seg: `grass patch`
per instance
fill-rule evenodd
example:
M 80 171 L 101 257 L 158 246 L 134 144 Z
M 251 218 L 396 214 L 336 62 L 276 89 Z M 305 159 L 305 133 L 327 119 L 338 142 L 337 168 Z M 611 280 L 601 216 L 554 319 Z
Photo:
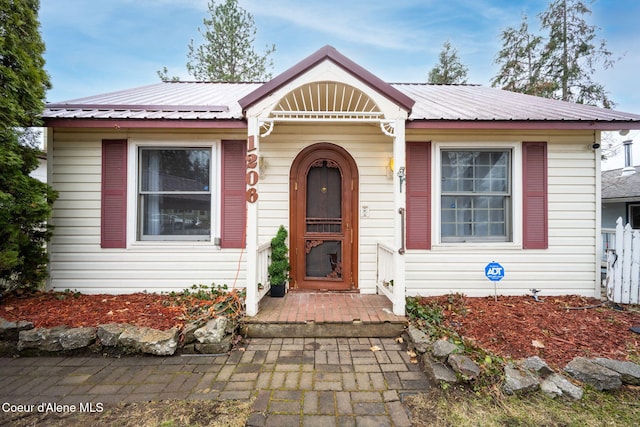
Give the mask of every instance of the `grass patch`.
M 588 389 L 580 402 L 566 399 L 552 399 L 541 393 L 535 393 L 524 396 L 506 396 L 496 387 L 478 392 L 473 392 L 467 388 L 453 386 L 446 391 L 435 388 L 427 393 L 406 397 L 405 402 L 411 412 L 413 425 L 420 426 L 449 427 L 479 426 L 488 427 L 494 426 L 531 427 L 545 426 L 553 427 L 637 426 L 640 419 L 640 387 L 625 387 L 619 391 L 606 393 Z
M 247 401 L 164 401 L 137 403 L 124 403 L 111 407 L 107 407 L 102 413 L 53 413 L 41 414 L 37 413 L 17 414 L 0 413 L 0 424 L 15 427 L 37 426 L 56 427 L 84 427 L 89 426 L 104 427 L 188 427 L 210 426 L 217 427 L 240 427 L 244 426 L 251 412 L 252 403 Z

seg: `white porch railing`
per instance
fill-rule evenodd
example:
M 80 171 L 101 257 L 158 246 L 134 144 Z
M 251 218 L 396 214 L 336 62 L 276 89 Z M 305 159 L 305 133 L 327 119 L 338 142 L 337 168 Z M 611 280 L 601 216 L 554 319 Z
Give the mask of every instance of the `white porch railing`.
M 615 236 L 616 232 L 615 228 L 601 228 L 602 250 L 602 254 L 601 258 L 604 266 L 606 264 L 607 256 L 607 252 L 610 250 L 615 250 Z
M 622 218 L 618 218 L 616 228 L 614 249 L 607 250 L 607 262 L 606 285 L 607 295 L 608 299 L 616 303 L 631 304 L 638 304 L 640 301 L 640 231 L 636 230 L 632 231 L 630 223 L 623 227 L 623 223 Z
M 393 302 L 394 280 L 395 274 L 394 253 L 395 251 L 389 246 L 383 243 L 377 243 L 377 262 L 376 285 L 378 292 L 384 294 Z
M 268 276 L 268 265 L 270 264 L 271 250 L 271 246 L 269 242 L 263 244 L 258 246 L 257 253 L 257 282 L 258 290 L 257 301 L 259 302 L 266 294 L 270 288 Z

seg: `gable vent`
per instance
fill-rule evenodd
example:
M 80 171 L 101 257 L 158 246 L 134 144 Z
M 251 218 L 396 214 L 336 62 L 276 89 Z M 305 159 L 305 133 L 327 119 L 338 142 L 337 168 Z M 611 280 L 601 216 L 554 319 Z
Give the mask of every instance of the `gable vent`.
M 315 120 L 343 120 L 366 121 L 378 121 L 383 115 L 376 103 L 362 91 L 352 86 L 336 82 L 325 82 L 308 83 L 293 90 L 283 97 L 271 113 L 271 117 L 280 120 L 296 119 Z

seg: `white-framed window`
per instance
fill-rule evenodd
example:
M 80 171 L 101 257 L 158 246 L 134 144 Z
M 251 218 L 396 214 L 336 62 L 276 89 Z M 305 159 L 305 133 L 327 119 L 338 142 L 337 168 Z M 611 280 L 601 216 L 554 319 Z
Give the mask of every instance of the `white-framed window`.
M 135 145 L 135 166 L 136 170 L 135 197 L 135 241 L 164 241 L 181 242 L 201 241 L 210 242 L 215 232 L 218 219 L 215 208 L 216 204 L 216 175 L 218 167 L 216 160 L 216 144 L 203 145 L 171 143 L 140 143 Z
M 437 220 L 433 228 L 437 242 L 444 244 L 471 243 L 514 243 L 520 240 L 521 230 L 521 210 L 515 208 L 522 202 L 521 193 L 521 146 L 516 143 L 438 143 L 435 149 L 436 162 L 435 175 L 436 179 L 434 205 Z

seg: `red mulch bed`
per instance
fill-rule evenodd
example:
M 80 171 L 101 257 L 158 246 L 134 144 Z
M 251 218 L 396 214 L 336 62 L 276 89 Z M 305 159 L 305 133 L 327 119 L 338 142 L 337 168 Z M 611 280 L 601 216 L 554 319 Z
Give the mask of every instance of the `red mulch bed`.
M 538 355 L 554 367 L 562 367 L 575 356 L 602 357 L 625 360 L 632 356 L 640 359 L 640 335 L 629 331 L 630 326 L 640 326 L 640 309 L 626 306 L 623 311 L 615 310 L 605 305 L 595 308 L 572 310 L 566 309 L 599 305 L 599 300 L 575 296 L 542 297 L 543 302 L 536 302 L 530 297 L 513 297 L 499 296 L 497 303 L 493 297 L 471 298 L 458 295 L 454 302 L 450 303 L 451 296 L 421 298 L 426 305 L 436 302 L 445 309 L 444 324 L 492 353 L 505 357 L 519 358 Z M 34 326 L 48 328 L 61 325 L 72 327 L 93 326 L 109 323 L 126 323 L 164 330 L 173 327 L 181 327 L 193 312 L 193 307 L 202 303 L 192 299 L 178 298 L 166 295 L 140 293 L 120 295 L 87 295 L 83 294 L 43 292 L 25 297 L 11 296 L 0 299 L 0 317 L 10 321 L 27 320 L 33 322 Z
M 540 297 L 545 301 L 537 303 L 531 296 L 499 296 L 497 303 L 493 297 L 471 298 L 457 295 L 458 301 L 451 302 L 452 296 L 423 298 L 422 303 L 436 303 L 445 308 L 444 324 L 480 347 L 497 355 L 517 359 L 537 355 L 556 368 L 563 367 L 576 356 L 612 358 L 618 360 L 627 360 L 631 355 L 637 361 L 640 356 L 640 335 L 629 330 L 631 326 L 640 326 L 640 311 L 638 306 L 625 306 L 619 311 L 598 300 L 579 296 L 562 296 Z M 598 306 L 593 308 L 583 307 Z
M 70 327 L 88 327 L 111 323 L 125 323 L 165 330 L 174 327 L 180 327 L 184 324 L 186 306 L 179 303 L 176 299 L 166 295 L 139 293 L 119 295 L 109 295 L 103 294 L 91 295 L 79 294 L 71 292 L 56 293 L 50 292 L 43 292 L 24 297 L 10 296 L 2 299 L 0 306 L 0 317 L 10 321 L 28 320 L 32 322 L 36 328 L 49 328 L 62 325 Z

